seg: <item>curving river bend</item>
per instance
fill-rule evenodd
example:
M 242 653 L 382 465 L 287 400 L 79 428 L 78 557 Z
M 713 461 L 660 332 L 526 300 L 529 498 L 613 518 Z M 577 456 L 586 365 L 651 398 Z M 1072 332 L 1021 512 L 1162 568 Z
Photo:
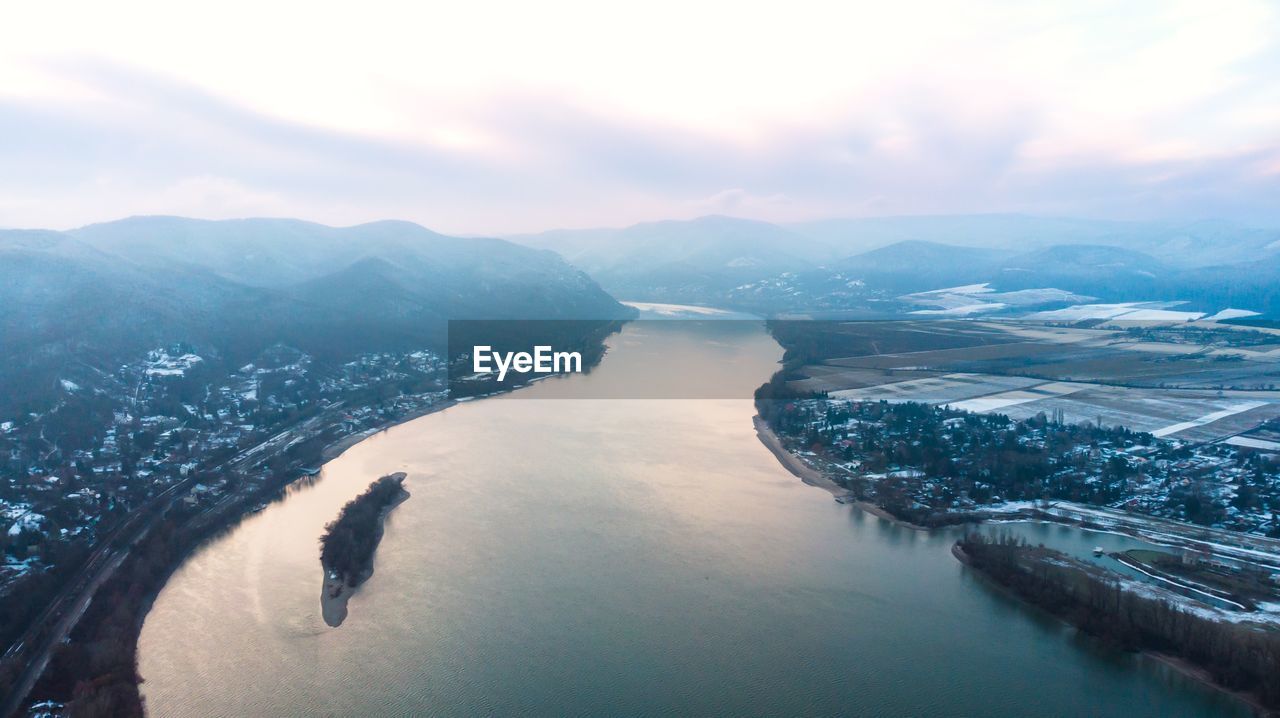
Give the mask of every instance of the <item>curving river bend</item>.
M 676 366 L 682 378 L 713 377 L 747 396 L 774 372 L 782 351 L 756 322 L 639 323 L 611 339 L 609 355 L 593 374 L 546 381 L 512 395 L 458 405 L 369 438 L 325 466 L 318 482 L 300 487 L 191 556 L 164 588 L 143 625 L 139 666 L 148 710 L 155 716 L 478 715 L 703 715 L 1156 716 L 1249 715 L 1235 702 L 1150 660 L 1109 652 L 991 590 L 949 555 L 955 532 L 921 533 L 893 526 L 803 484 L 784 470 L 754 435 L 750 400 L 601 400 L 582 398 L 596 389 L 670 380 Z M 404 470 L 412 497 L 391 515 L 376 558 L 376 573 L 351 600 L 347 622 L 333 630 L 320 619 L 317 537 L 342 506 L 376 477 Z M 1130 541 L 1053 526 L 1020 526 L 1038 540 L 1072 550 Z

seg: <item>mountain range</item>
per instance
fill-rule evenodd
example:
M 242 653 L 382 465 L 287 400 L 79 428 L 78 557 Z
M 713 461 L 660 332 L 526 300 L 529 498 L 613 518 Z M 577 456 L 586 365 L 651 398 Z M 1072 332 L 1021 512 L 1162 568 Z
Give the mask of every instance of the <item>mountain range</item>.
M 528 246 L 553 250 L 597 280 L 615 296 L 673 303 L 703 301 L 708 294 L 724 293 L 741 284 L 785 272 L 806 270 L 833 256 L 830 246 L 770 223 L 716 216 L 710 216 L 688 221 L 666 221 L 640 224 L 620 230 L 563 230 L 512 239 Z
M 181 341 L 235 363 L 280 342 L 333 362 L 364 352 L 444 348 L 447 319 L 619 319 L 634 313 L 614 299 L 711 305 L 771 315 L 879 316 L 1025 312 L 1085 302 L 1159 302 L 1205 313 L 1234 308 L 1280 318 L 1280 231 L 1219 222 L 1141 223 L 987 215 L 967 217 L 912 217 L 836 220 L 787 225 L 717 216 L 640 224 L 621 229 L 560 230 L 505 239 L 448 237 L 408 222 L 385 221 L 340 228 L 291 219 L 198 220 L 175 217 L 137 217 L 64 231 L 0 229 L 0 335 L 6 351 L 0 369 L 0 402 L 14 407 L 45 394 L 70 365 L 103 372 L 150 349 Z
M 535 247 L 555 250 L 597 279 L 606 290 L 623 299 L 683 302 L 724 306 L 767 314 L 844 310 L 878 316 L 912 310 L 900 300 L 904 295 L 972 284 L 989 284 L 989 291 L 1020 292 L 1023 300 L 1039 295 L 1049 305 L 1073 300 L 1183 302 L 1187 308 L 1213 312 L 1231 306 L 1274 317 L 1280 308 L 1280 230 L 1239 226 L 1228 222 L 1127 222 L 1029 217 L 1020 215 L 981 215 L 952 217 L 898 217 L 840 220 L 784 225 L 716 216 L 681 222 L 644 223 L 623 229 L 557 231 L 510 238 Z
M 616 319 L 632 315 L 588 277 L 555 254 L 496 239 L 466 239 L 441 235 L 407 222 L 382 222 L 339 228 L 295 220 L 261 219 L 209 221 L 170 217 L 138 217 L 61 232 L 38 230 L 0 230 L 0 331 L 6 351 L 0 370 L 0 394 L 11 404 L 38 397 L 72 363 L 103 370 L 153 348 L 180 341 L 239 362 L 276 343 L 294 346 L 323 359 L 339 360 L 362 352 L 444 348 L 447 319 Z

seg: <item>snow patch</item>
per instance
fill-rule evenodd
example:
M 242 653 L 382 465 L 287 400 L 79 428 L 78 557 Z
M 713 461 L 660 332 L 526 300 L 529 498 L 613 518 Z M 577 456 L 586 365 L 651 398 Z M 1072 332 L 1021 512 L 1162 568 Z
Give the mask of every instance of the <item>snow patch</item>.
M 978 303 L 958 306 L 942 309 L 929 309 L 915 310 L 909 313 L 919 315 L 952 316 L 964 316 L 984 312 L 994 311 L 1005 307 L 1006 305 L 1002 303 Z
M 1233 319 L 1253 316 L 1257 316 L 1261 313 L 1255 311 L 1231 308 L 1226 308 L 1210 316 L 1203 318 L 1207 321 L 1221 321 L 1229 319 Z

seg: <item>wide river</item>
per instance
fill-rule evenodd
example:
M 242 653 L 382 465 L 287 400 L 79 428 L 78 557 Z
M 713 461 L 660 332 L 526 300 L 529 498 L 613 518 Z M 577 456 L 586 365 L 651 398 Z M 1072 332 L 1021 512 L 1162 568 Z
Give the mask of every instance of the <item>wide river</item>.
M 360 443 L 326 466 L 316 482 L 301 486 L 191 556 L 162 590 L 142 629 L 139 663 L 148 710 L 155 716 L 596 715 L 1138 716 L 1248 715 L 1239 704 L 1150 660 L 1108 651 L 994 591 L 950 556 L 955 531 L 925 533 L 904 529 L 841 504 L 786 472 L 753 433 L 751 391 L 774 372 L 782 351 L 756 322 L 640 322 L 613 336 L 605 361 L 591 374 L 546 381 L 512 395 L 470 402 L 411 421 Z M 354 595 L 345 624 L 331 629 L 321 619 L 317 537 L 341 507 L 379 475 L 404 470 L 412 497 L 391 514 L 372 578 Z M 692 380 L 701 386 L 732 387 L 741 399 L 660 400 L 579 398 L 599 394 L 645 395 L 636 388 Z M 1034 538 L 1080 552 L 1097 543 L 1119 548 L 1129 539 L 1040 525 L 1018 526 Z

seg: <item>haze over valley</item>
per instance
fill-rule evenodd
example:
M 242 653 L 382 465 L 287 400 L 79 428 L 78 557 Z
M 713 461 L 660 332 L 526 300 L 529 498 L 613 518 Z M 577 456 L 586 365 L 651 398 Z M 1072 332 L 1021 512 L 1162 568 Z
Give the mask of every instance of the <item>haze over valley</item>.
M 386 221 L 341 228 L 290 219 L 200 220 L 175 217 L 137 217 L 70 230 L 0 230 L 1 320 L 11 347 L 0 370 L 0 442 L 8 481 L 0 498 L 9 527 L 0 626 L 11 643 L 2 678 L 36 703 L 140 710 L 134 644 L 110 638 L 135 623 L 132 595 L 162 592 L 165 573 L 246 513 L 267 512 L 357 441 L 403 422 L 494 392 L 539 393 L 469 372 L 472 343 L 517 346 L 540 340 L 583 351 L 589 370 L 598 366 L 680 372 L 680 380 L 565 378 L 565 397 L 627 399 L 719 396 L 727 382 L 758 383 L 756 429 L 785 467 L 849 504 L 908 526 L 1036 519 L 1089 528 L 1107 524 L 1135 538 L 1189 548 L 1210 539 L 1223 565 L 1250 576 L 1279 566 L 1246 552 L 1272 552 L 1280 502 L 1280 403 L 1272 396 L 1280 374 L 1273 305 L 1280 248 L 1277 231 L 1218 223 L 1123 223 L 1010 216 L 906 217 L 783 225 L 719 216 L 595 231 L 559 231 L 500 239 L 448 237 L 408 222 Z M 1220 621 L 1272 623 L 1280 591 L 1269 578 L 1248 586 L 1197 573 L 1191 588 L 1150 599 Z M 954 454 L 944 462 L 853 451 L 850 437 L 872 425 L 903 432 L 895 412 L 933 411 L 904 430 L 915 446 L 957 421 L 983 422 L 982 444 L 945 434 Z M 344 532 L 341 545 L 367 547 L 361 566 L 324 581 L 324 623 L 336 628 L 386 577 L 370 579 L 378 539 Z M 1020 452 L 1088 452 L 1072 472 L 1056 471 L 1060 458 L 1032 458 L 1033 485 L 986 468 L 977 480 L 963 468 L 1012 441 Z M 777 373 L 704 375 L 714 354 L 736 366 L 765 339 L 760 319 L 787 352 Z M 1259 702 L 1273 699 L 1256 665 L 1236 666 L 1214 657 L 1212 665 Z M 1184 586 L 1143 543 L 1113 561 Z M 645 317 L 697 318 L 650 347 Z M 99 664 L 100 688 L 77 699 L 75 685 Z M 748 333 L 725 341 L 712 326 L 725 317 Z M 967 543 L 989 572 L 1001 570 L 982 544 Z M 417 495 L 423 474 L 395 473 Z M 1169 704 L 1174 713 L 1203 699 L 1190 695 Z M 364 524 L 381 537 L 380 518 L 366 510 Z M 864 446 L 881 447 L 889 437 L 862 433 Z M 286 710 L 245 704 L 235 711 Z M 1170 519 L 1175 529 L 1142 522 Z
M 867 218 L 780 225 L 721 216 L 634 225 L 624 229 L 554 231 L 511 239 L 535 247 L 553 249 L 594 277 L 613 295 L 628 299 L 698 303 L 752 310 L 762 314 L 842 312 L 844 316 L 881 317 L 913 312 L 950 315 L 1019 314 L 1085 303 L 1151 302 L 1206 316 L 1233 308 L 1276 319 L 1280 266 L 1280 229 L 1209 220 L 1189 222 L 1121 222 L 1004 215 Z M 981 292 L 963 289 L 946 297 L 938 290 L 986 284 Z
M 229 0 L 213 5 L 71 2 L 14 4 L 0 31 L 0 718 L 205 718 L 211 716 L 1104 716 L 1108 718 L 1280 715 L 1280 4 L 1267 0 L 1094 2 L 628 2 L 454 3 L 373 0 L 343 8 L 284 0 Z
M 340 229 L 297 220 L 254 219 L 214 222 L 172 217 L 141 217 L 90 226 L 68 232 L 0 230 L 0 326 L 9 348 L 0 376 L 0 405 L 12 412 L 32 400 L 38 407 L 62 378 L 92 390 L 117 363 L 138 360 L 146 351 L 182 342 L 198 355 L 232 369 L 253 361 L 259 353 L 278 343 L 340 364 L 364 352 L 444 350 L 447 319 L 620 318 L 630 314 L 586 276 L 551 253 L 531 250 L 504 241 L 445 237 L 408 222 L 381 222 Z

